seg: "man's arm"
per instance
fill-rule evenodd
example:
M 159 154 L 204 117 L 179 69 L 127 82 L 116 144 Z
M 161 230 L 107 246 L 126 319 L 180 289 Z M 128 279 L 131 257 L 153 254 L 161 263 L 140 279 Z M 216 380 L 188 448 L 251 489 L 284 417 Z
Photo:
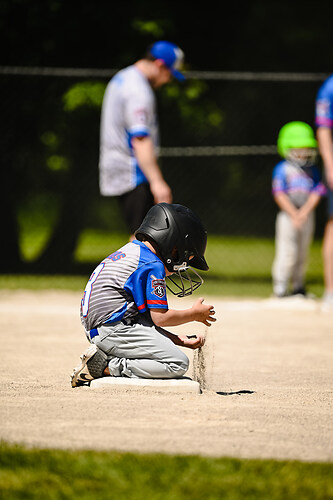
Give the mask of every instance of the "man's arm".
M 332 132 L 330 128 L 326 127 L 319 127 L 317 130 L 317 135 L 319 151 L 324 163 L 326 179 L 329 187 L 333 190 L 333 147 Z
M 153 142 L 149 136 L 143 137 L 134 137 L 132 140 L 132 144 L 135 156 L 142 171 L 146 177 L 149 183 L 151 191 L 153 195 L 155 203 L 162 203 L 160 202 L 172 203 L 172 193 L 170 188 L 164 179 L 156 158 Z

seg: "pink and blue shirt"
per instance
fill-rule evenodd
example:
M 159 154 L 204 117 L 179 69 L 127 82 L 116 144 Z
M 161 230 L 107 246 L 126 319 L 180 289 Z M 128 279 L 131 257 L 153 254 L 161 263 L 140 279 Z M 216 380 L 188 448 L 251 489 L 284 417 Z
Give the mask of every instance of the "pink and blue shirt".
M 273 171 L 272 178 L 272 193 L 274 195 L 280 192 L 286 193 L 296 207 L 301 207 L 306 201 L 311 193 L 314 192 L 321 196 L 325 196 L 327 191 L 325 186 L 322 182 L 320 172 L 316 166 L 302 167 L 304 168 L 292 164 L 286 160 L 278 162 Z

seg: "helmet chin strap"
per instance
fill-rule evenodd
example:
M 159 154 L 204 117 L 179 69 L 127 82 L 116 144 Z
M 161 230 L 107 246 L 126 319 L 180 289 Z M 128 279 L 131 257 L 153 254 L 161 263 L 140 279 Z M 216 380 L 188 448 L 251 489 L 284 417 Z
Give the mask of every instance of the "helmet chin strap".
M 168 290 L 174 295 L 181 298 L 190 295 L 202 285 L 204 281 L 201 277 L 193 268 L 181 266 L 177 266 L 176 274 L 179 279 L 179 282 L 171 276 L 166 277 L 173 285 L 174 289 L 166 283 Z M 189 268 L 194 275 L 195 275 L 197 279 L 191 279 L 188 270 Z M 189 284 L 186 289 L 186 282 L 190 283 Z

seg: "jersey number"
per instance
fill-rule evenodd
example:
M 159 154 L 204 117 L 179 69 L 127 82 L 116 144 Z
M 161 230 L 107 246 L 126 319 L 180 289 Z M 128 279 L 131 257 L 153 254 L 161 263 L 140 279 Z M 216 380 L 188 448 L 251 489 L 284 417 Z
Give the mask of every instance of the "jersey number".
M 94 282 L 95 282 L 103 268 L 105 264 L 102 261 L 102 263 L 98 265 L 90 277 L 90 278 L 86 286 L 83 297 L 81 303 L 81 305 L 83 317 L 86 317 L 88 313 L 90 297 Z
M 108 256 L 108 259 L 113 260 L 111 261 L 115 262 L 122 258 L 127 257 L 125 256 L 127 255 L 119 250 L 115 252 Z

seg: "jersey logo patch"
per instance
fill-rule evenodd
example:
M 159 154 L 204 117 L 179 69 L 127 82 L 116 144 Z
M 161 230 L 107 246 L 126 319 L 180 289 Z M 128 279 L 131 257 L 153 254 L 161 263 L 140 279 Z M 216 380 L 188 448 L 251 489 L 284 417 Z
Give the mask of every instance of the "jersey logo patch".
M 139 109 L 135 111 L 135 116 L 138 123 L 146 124 L 148 120 L 147 119 L 147 113 L 145 109 Z
M 158 279 L 153 276 L 152 277 L 152 287 L 154 295 L 155 295 L 160 298 L 164 297 L 166 293 L 166 287 L 165 280 L 163 279 Z

